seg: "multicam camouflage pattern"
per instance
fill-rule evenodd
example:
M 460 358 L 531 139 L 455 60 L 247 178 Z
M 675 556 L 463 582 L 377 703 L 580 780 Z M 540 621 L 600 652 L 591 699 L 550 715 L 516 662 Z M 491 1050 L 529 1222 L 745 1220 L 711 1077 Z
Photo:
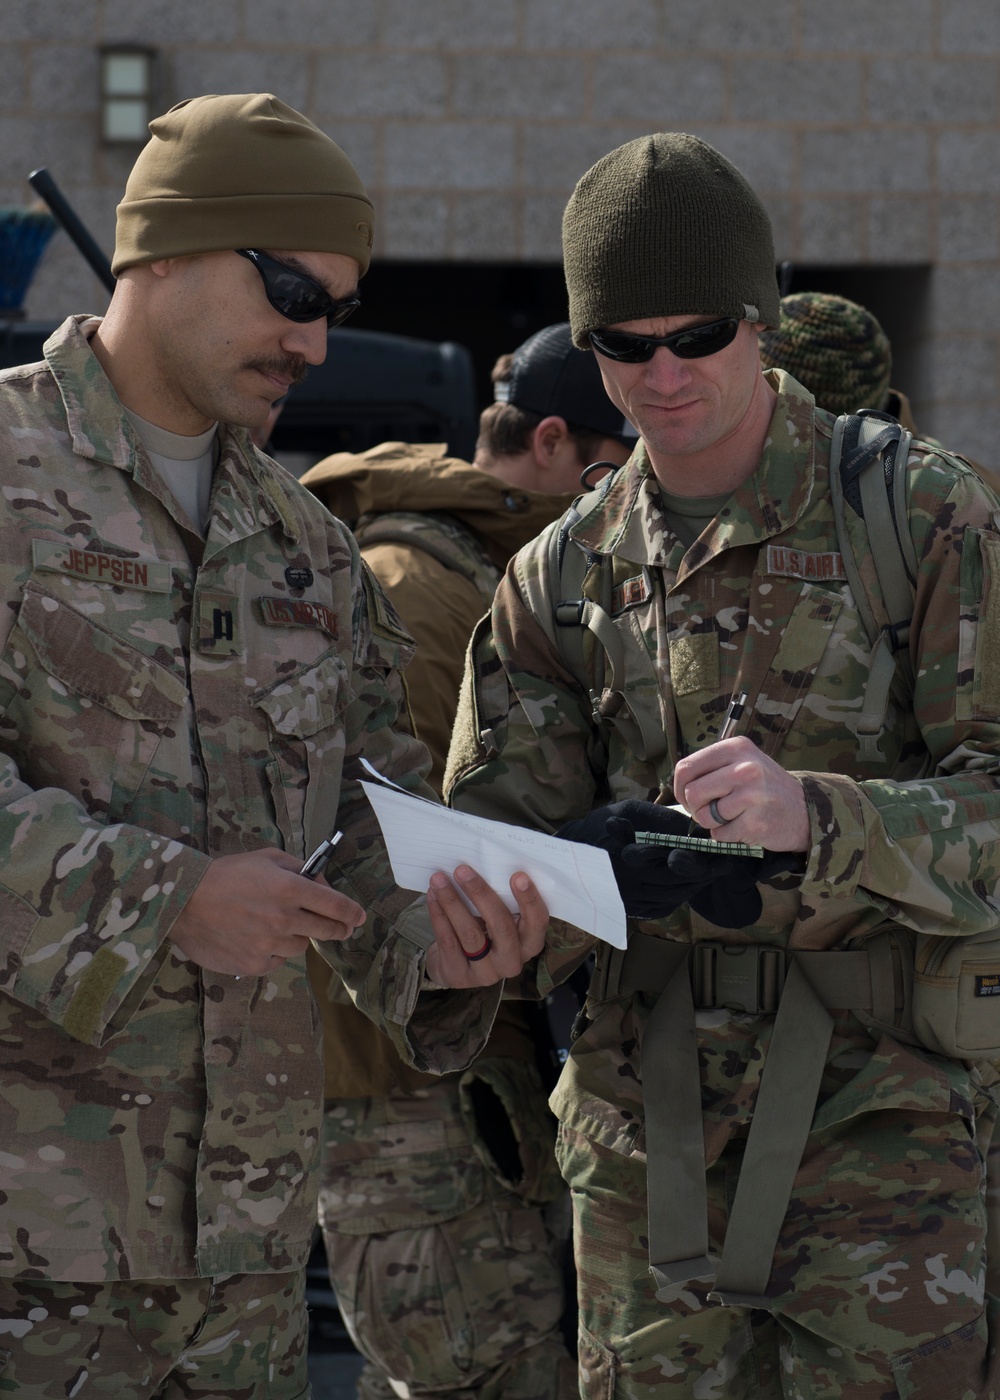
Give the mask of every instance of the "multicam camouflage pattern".
M 356 780 L 360 753 L 404 786 L 426 792 L 424 749 L 396 728 L 408 638 L 361 564 L 350 536 L 292 478 L 254 451 L 245 432 L 223 428 L 206 540 L 192 533 L 136 439 L 76 319 L 69 320 L 46 344 L 47 362 L 0 375 L 2 511 L 0 515 L 0 715 L 3 950 L 0 1001 L 3 1082 L 0 1088 L 0 1273 L 67 1280 L 162 1278 L 293 1269 L 304 1262 L 314 1226 L 322 1102 L 317 1026 L 303 961 L 290 961 L 267 978 L 235 980 L 206 973 L 172 954 L 168 931 L 213 856 L 277 845 L 300 855 L 339 825 L 347 834 L 329 871 L 371 912 L 363 933 L 326 951 L 360 999 L 403 1044 L 430 936 L 425 913 L 393 885 L 375 820 Z M 458 1069 L 485 1036 L 497 997 L 438 994 L 426 1050 L 421 1045 L 420 1010 L 406 1035 L 425 1068 Z
M 0 1281 L 0 1394 L 29 1394 L 36 1400 L 64 1400 L 68 1397 L 107 1396 L 125 1400 L 223 1400 L 306 1400 L 310 1393 L 307 1371 L 308 1325 L 304 1305 L 304 1271 L 283 1275 L 234 1275 L 208 1280 L 121 1281 L 109 1284 L 57 1283 L 37 1279 Z
M 446 785 L 456 807 L 551 831 L 605 800 L 672 795 L 671 774 L 679 757 L 714 740 L 731 694 L 745 688 L 751 699 L 738 730 L 803 780 L 811 824 L 811 848 L 804 877 L 763 889 L 763 917 L 747 931 L 718 930 L 688 909 L 641 929 L 675 941 L 763 942 L 803 949 L 833 949 L 880 929 L 960 936 L 996 928 L 1000 863 L 1000 688 L 987 654 L 1000 628 L 996 575 L 1000 537 L 996 502 L 970 469 L 917 444 L 907 465 L 910 521 L 920 563 L 911 645 L 917 677 L 912 703 L 898 691 L 890 712 L 884 765 L 861 765 L 853 730 L 866 678 L 867 639 L 841 569 L 826 477 L 832 420 L 790 376 L 772 372 L 779 396 L 760 466 L 686 554 L 667 526 L 655 480 L 642 447 L 571 533 L 574 540 L 608 560 L 613 571 L 612 617 L 623 638 L 626 668 L 621 709 L 601 726 L 555 644 L 546 538 L 523 549 L 508 572 L 474 647 Z M 808 1148 L 792 1198 L 837 1200 L 839 1249 L 867 1250 L 851 1223 L 866 1204 L 880 1215 L 908 1177 L 894 1164 L 909 1161 L 926 1111 L 951 1100 L 947 1130 L 960 1142 L 979 1112 L 983 1151 L 994 1113 L 980 1070 L 872 1039 L 851 1016 L 838 1019 L 815 1129 L 830 1116 L 878 1115 L 864 1125 L 880 1167 L 863 1174 L 848 1143 L 814 1181 Z M 627 1220 L 642 1234 L 645 1207 L 628 1198 L 629 1157 L 645 1153 L 639 1051 L 649 1006 L 639 997 L 589 1005 L 590 1023 L 576 1045 L 551 1103 L 566 1131 L 612 1152 L 621 1177 L 620 1211 L 586 1222 L 599 1241 Z M 920 1288 L 879 1287 L 879 1296 L 903 1311 L 933 1290 L 930 1275 L 940 1267 L 939 1309 L 892 1325 L 915 1346 L 952 1332 L 982 1312 L 982 1219 L 970 1202 L 981 1187 L 971 1162 L 956 1212 L 936 1199 L 936 1165 L 906 1199 L 912 1243 L 899 1242 L 902 1262 Z M 750 1120 L 771 1022 L 717 1011 L 699 1015 L 701 1060 L 721 1067 L 703 1093 L 709 1160 L 718 1160 L 733 1126 Z M 776 1279 L 815 1313 L 811 1328 L 843 1307 L 831 1292 L 831 1256 L 798 1240 L 799 1252 Z M 534 971 L 534 988 L 543 994 L 581 957 L 587 942 L 558 928 Z M 666 1307 L 644 1341 L 670 1365 L 680 1365 Z M 586 638 L 585 661 L 599 695 L 605 684 L 602 657 Z M 819 1389 L 815 1373 L 801 1394 L 883 1395 L 878 1389 Z M 633 1381 L 639 1394 L 664 1383 L 660 1366 Z M 719 1377 L 705 1395 L 753 1394 Z M 835 1094 L 830 1076 L 838 1063 L 850 1070 L 850 1083 Z M 594 567 L 583 588 L 596 601 L 602 569 Z M 870 553 L 862 559 L 866 583 L 877 589 Z M 902 1395 L 934 1394 L 896 1380 Z M 633 716 L 644 713 L 657 721 L 643 733 Z M 641 1278 L 646 1263 L 636 1258 L 628 1279 Z M 928 1097 L 925 1084 L 937 1076 L 941 1092 Z M 611 1394 L 601 1381 L 585 1393 Z
M 465 1400 L 564 1400 L 576 1394 L 575 1369 L 558 1328 L 564 1300 L 560 1257 L 566 1242 L 538 1207 L 538 1191 L 550 1199 L 560 1193 L 552 1155 L 554 1126 L 538 1112 L 544 1107 L 541 1085 L 522 1062 L 506 1063 L 509 1080 L 522 1089 L 523 1108 L 512 1116 L 523 1157 L 550 1163 L 548 1173 L 532 1182 L 535 1198 L 504 1180 L 462 1107 L 459 1085 L 452 1079 L 406 1095 L 338 1101 L 328 1112 L 320 1218 L 341 1313 L 359 1350 L 369 1359 L 358 1388 L 360 1397 L 449 1395 Z
M 545 1397 L 574 1393 L 573 1368 L 558 1328 L 565 1291 L 547 1221 L 547 1202 L 565 1197 L 553 1156 L 554 1122 L 536 1069 L 535 1007 L 502 1001 L 485 1051 L 459 1087 L 457 1075 L 442 1082 L 405 1065 L 392 1044 L 333 986 L 327 966 L 309 959 L 323 1024 L 328 1134 L 320 1212 L 331 1273 L 358 1347 L 370 1359 L 358 1387 L 363 1400 L 396 1395 L 388 1378 L 419 1395 Z M 508 557 L 569 505 L 572 497 L 510 488 L 497 478 L 446 454 L 443 445 L 386 443 L 361 454 L 335 454 L 302 478 L 334 514 L 352 524 L 363 557 L 419 645 L 404 679 L 415 731 L 431 752 L 430 785 L 440 788 L 469 637 L 490 603 Z M 506 1117 L 518 1142 L 518 1179 L 502 1185 L 475 1122 L 458 1107 L 479 1077 L 495 1090 L 498 1120 Z M 355 1307 L 349 1302 L 367 1289 L 372 1305 Z M 387 1165 L 371 1159 L 384 1149 L 392 1156 Z

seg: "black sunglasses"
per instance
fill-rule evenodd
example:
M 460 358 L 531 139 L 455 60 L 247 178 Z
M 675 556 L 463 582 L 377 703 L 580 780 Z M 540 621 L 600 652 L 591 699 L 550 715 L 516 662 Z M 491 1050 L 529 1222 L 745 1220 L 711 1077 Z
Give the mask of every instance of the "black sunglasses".
M 603 356 L 620 362 L 641 363 L 651 361 L 658 347 L 665 347 L 680 359 L 695 359 L 710 356 L 724 349 L 734 341 L 741 323 L 740 318 L 729 317 L 693 326 L 662 337 L 642 336 L 622 331 L 601 329 L 589 332 L 589 340 L 592 347 Z
M 282 316 L 299 323 L 311 322 L 325 317 L 329 329 L 338 326 L 360 305 L 360 297 L 355 295 L 335 301 L 318 282 L 262 252 L 252 249 L 235 249 L 238 255 L 251 261 L 261 276 L 268 301 Z

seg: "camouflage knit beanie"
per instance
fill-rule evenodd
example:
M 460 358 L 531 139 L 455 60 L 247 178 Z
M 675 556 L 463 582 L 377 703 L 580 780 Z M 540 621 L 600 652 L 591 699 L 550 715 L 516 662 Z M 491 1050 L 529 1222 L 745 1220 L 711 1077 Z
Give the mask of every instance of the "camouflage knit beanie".
M 883 409 L 890 384 L 892 362 L 890 342 L 876 317 L 863 306 L 839 296 L 813 292 L 790 294 L 780 301 L 780 327 L 763 332 L 759 337 L 762 365 L 785 369 L 812 393 L 819 406 L 835 414 L 855 412 L 863 408 Z
M 136 160 L 117 212 L 116 245 L 111 269 L 115 274 L 132 264 L 164 258 L 240 248 L 339 253 L 357 259 L 363 274 L 369 266 L 373 229 L 373 206 L 353 166 L 339 146 L 308 119 L 270 94 L 206 95 L 182 102 L 150 123 L 151 138 Z
M 629 142 L 602 158 L 579 180 L 563 218 L 563 252 L 573 338 L 578 348 L 589 348 L 588 333 L 599 327 L 631 320 L 679 315 L 732 316 L 776 326 L 780 316 L 771 224 L 763 204 L 741 173 L 715 149 L 694 135 L 658 132 Z

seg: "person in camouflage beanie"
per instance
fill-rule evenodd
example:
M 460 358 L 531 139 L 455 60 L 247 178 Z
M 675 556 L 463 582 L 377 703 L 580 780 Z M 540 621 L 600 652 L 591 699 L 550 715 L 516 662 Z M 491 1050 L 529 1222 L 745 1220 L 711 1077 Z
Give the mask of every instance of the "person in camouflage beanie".
M 630 463 L 516 556 L 472 642 L 444 787 L 452 806 L 609 850 L 630 925 L 624 952 L 556 924 L 517 988 L 543 995 L 594 951 L 592 989 L 551 1106 L 559 1119 L 558 1157 L 575 1205 L 581 1395 L 625 1400 L 659 1397 L 972 1400 L 996 1394 L 995 1301 L 985 1294 L 984 1152 L 995 1117 L 995 1015 L 985 1009 L 1000 967 L 988 947 L 954 983 L 928 975 L 943 960 L 1000 931 L 995 892 L 1000 874 L 1000 672 L 987 661 L 1000 625 L 995 500 L 966 463 L 917 441 L 905 462 L 908 520 L 916 557 L 911 692 L 896 683 L 879 752 L 862 757 L 858 722 L 868 682 L 870 642 L 846 576 L 829 484 L 832 419 L 784 369 L 761 370 L 757 331 L 778 324 L 761 203 L 734 180 L 729 162 L 693 137 L 661 132 L 612 151 L 580 179 L 564 217 L 564 252 L 575 338 L 595 351 L 608 392 L 641 434 Z M 961 983 L 979 1036 L 940 1038 L 928 1020 L 928 996 Z M 867 604 L 885 619 L 870 548 L 850 524 Z M 705 848 L 683 849 L 693 830 Z
M 345 154 L 315 126 L 269 93 L 197 98 L 160 118 L 129 182 L 115 263 L 119 278 L 106 317 L 72 316 L 44 343 L 44 361 L 0 374 L 2 472 L 0 677 L 3 879 L 0 1261 L 0 1390 L 34 1396 L 307 1397 L 304 1265 L 315 1232 L 323 1099 L 319 1027 L 304 958 L 314 944 L 404 1053 L 434 1072 L 464 1067 L 455 1045 L 484 1041 L 498 995 L 470 990 L 515 970 L 547 921 L 529 882 L 519 898 L 521 925 L 472 871 L 464 886 L 487 923 L 467 912 L 447 879 L 429 909 L 395 886 L 376 820 L 359 784 L 361 753 L 390 779 L 429 798 L 427 753 L 410 732 L 400 671 L 413 646 L 344 527 L 250 441 L 275 399 L 327 352 L 327 327 L 353 308 L 371 237 L 371 206 Z M 303 858 L 337 828 L 344 834 L 324 878 L 302 878 Z
M 834 414 L 851 413 L 866 409 L 885 410 L 889 393 L 892 369 L 892 352 L 889 340 L 875 315 L 859 304 L 841 296 L 817 292 L 799 292 L 781 298 L 779 326 L 763 330 L 759 337 L 761 361 L 764 368 L 782 367 L 812 392 L 818 404 Z

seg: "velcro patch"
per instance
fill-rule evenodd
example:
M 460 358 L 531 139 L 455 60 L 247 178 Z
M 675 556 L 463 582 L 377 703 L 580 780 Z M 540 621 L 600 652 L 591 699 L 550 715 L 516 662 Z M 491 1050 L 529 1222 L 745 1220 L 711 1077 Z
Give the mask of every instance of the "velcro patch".
M 338 616 L 326 605 L 316 602 L 268 597 L 262 597 L 257 600 L 264 624 L 274 626 L 291 626 L 322 630 L 335 640 L 339 638 Z
M 790 577 L 809 581 L 822 580 L 846 581 L 846 575 L 842 557 L 839 552 L 812 553 L 770 544 L 767 548 L 767 574 L 772 575 Z
M 974 994 L 976 998 L 995 997 L 1000 996 L 1000 974 L 982 974 L 975 977 L 974 982 L 975 990 Z
M 613 589 L 611 602 L 612 614 L 616 615 L 628 608 L 636 606 L 646 602 L 651 595 L 651 589 L 646 575 L 639 575 L 625 581 Z
M 36 539 L 32 541 L 32 557 L 35 568 L 60 573 L 89 581 L 152 592 L 167 593 L 171 591 L 171 566 L 161 560 L 135 557 L 123 557 L 105 552 L 81 548 L 57 542 Z
M 195 625 L 195 644 L 198 650 L 220 657 L 230 656 L 235 657 L 241 655 L 241 640 L 239 628 L 238 599 L 232 596 L 209 590 L 202 590 L 197 594 L 194 619 Z

